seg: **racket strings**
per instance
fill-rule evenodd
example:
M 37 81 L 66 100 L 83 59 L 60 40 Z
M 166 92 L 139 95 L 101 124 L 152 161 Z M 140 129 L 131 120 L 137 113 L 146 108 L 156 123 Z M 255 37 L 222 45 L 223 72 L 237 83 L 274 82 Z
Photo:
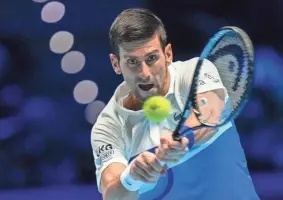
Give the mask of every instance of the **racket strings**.
M 188 134 L 188 131 L 184 131 L 182 127 L 187 127 L 186 123 L 190 120 L 189 115 L 191 107 L 193 108 L 193 112 L 198 119 L 201 125 L 197 127 L 191 128 L 189 132 L 204 127 L 214 127 L 221 126 L 232 119 L 236 119 L 247 101 L 251 88 L 251 84 L 253 80 L 253 60 L 254 54 L 252 42 L 247 34 L 241 29 L 231 26 L 224 27 L 213 36 L 209 41 L 202 52 L 196 65 L 192 82 L 186 102 L 182 117 L 173 135 L 178 139 Z M 208 60 L 214 64 L 218 72 L 220 80 L 210 79 L 216 83 L 220 81 L 224 87 L 224 95 L 222 90 L 208 91 L 204 93 L 199 92 L 199 86 L 201 86 L 200 79 L 202 73 L 200 73 L 204 60 Z M 202 98 L 206 98 L 205 106 L 201 101 L 197 101 Z M 179 132 L 181 127 L 183 132 Z
M 251 55 L 249 53 L 249 47 L 242 38 L 238 36 L 235 32 L 231 32 L 231 34 L 227 34 L 222 38 L 220 42 L 218 42 L 212 51 L 208 59 L 214 63 L 218 70 L 221 80 L 227 91 L 230 101 L 231 108 L 231 112 L 237 109 L 240 105 L 245 94 L 247 85 L 249 84 L 249 78 L 250 74 L 249 73 L 250 59 Z

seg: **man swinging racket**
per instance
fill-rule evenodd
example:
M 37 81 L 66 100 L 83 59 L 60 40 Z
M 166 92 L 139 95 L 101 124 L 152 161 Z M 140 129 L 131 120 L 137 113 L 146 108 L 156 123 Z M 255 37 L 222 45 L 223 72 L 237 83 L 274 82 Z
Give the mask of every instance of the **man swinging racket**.
M 173 140 L 172 133 L 175 129 L 180 119 L 188 93 L 198 58 L 193 58 L 189 60 L 173 62 L 173 56 L 171 44 L 167 43 L 167 35 L 163 24 L 160 19 L 147 9 L 134 8 L 125 10 L 117 16 L 110 29 L 109 36 L 113 51 L 110 55 L 110 60 L 116 74 L 123 76 L 124 82 L 119 85 L 108 103 L 99 116 L 91 131 L 91 139 L 96 169 L 97 186 L 104 200 L 127 200 L 144 199 L 185 200 L 189 199 L 204 200 L 255 200 L 259 199 L 255 191 L 247 166 L 245 155 L 235 126 L 233 121 L 218 129 L 204 128 L 194 131 L 194 142 L 189 138 L 185 137 L 178 141 Z M 212 62 L 205 60 L 198 90 L 200 97 L 214 98 L 220 108 L 225 100 L 225 90 L 216 68 Z M 142 108 L 143 102 L 153 95 L 162 95 L 172 103 L 172 111 L 166 119 L 159 123 L 154 123 L 145 118 Z M 198 126 L 198 121 L 193 111 L 187 121 L 187 126 Z M 157 146 L 156 151 L 152 153 L 147 150 Z

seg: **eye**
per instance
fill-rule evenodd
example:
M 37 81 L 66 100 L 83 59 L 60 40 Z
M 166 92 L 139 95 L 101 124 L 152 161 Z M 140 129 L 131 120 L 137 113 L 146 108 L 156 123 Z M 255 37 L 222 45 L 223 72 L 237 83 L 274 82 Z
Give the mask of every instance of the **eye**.
M 135 59 L 129 59 L 128 58 L 127 63 L 131 65 L 135 65 L 139 62 Z
M 158 60 L 159 56 L 157 55 L 150 55 L 149 57 L 148 55 L 147 62 L 150 66 L 151 65 L 153 64 Z
M 150 62 L 154 61 L 158 58 L 157 55 L 150 55 L 147 60 Z

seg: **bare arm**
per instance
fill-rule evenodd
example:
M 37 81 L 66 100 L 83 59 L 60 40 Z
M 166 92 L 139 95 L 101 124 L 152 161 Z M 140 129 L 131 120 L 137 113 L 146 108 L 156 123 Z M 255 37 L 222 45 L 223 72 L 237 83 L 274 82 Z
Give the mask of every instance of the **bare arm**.
M 222 88 L 218 89 L 217 89 L 210 91 L 216 93 L 218 96 L 221 102 L 222 100 L 222 103 L 225 103 L 225 98 L 226 94 L 224 89 Z
M 120 181 L 120 177 L 121 173 L 125 170 L 126 166 L 120 163 L 112 163 L 103 171 L 101 181 L 101 186 L 102 190 L 103 200 L 133 200 L 138 199 L 138 191 L 132 192 L 124 188 Z
M 198 99 L 199 103 L 200 101 L 204 96 L 208 101 L 207 105 L 203 107 L 199 107 L 200 111 L 203 115 L 204 116 L 209 116 L 211 115 L 211 118 L 208 118 L 211 124 L 212 123 L 218 123 L 221 114 L 225 108 L 225 90 L 223 89 L 216 89 L 214 90 L 213 90 L 201 93 L 198 94 Z M 195 144 L 200 144 L 204 143 L 210 139 L 216 132 L 218 130 L 216 130 L 212 128 L 202 128 L 194 131 L 195 137 Z M 190 127 L 196 127 L 201 125 L 201 124 L 198 119 L 194 112 L 192 111 L 189 116 L 185 122 L 186 125 Z M 208 103 L 213 101 L 213 104 Z M 212 116 L 211 114 L 212 112 L 213 114 Z
M 136 157 L 127 167 L 123 164 L 113 162 L 103 171 L 102 176 L 101 182 L 103 199 L 106 200 L 134 200 L 138 199 L 138 193 L 139 189 L 143 183 L 156 183 L 160 176 L 166 173 L 167 166 L 162 166 L 157 159 L 156 155 L 150 152 L 143 152 Z M 122 179 L 123 185 L 121 182 L 120 177 L 123 173 Z M 126 186 L 129 189 L 125 189 Z M 134 190 L 136 192 L 130 192 Z

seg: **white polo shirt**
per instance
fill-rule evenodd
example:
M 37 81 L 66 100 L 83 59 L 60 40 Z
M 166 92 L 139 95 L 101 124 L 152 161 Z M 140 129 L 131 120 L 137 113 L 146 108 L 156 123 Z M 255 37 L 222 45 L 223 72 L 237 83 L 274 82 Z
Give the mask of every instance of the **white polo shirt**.
M 125 82 L 118 86 L 114 94 L 106 106 L 100 114 L 95 124 L 92 129 L 91 136 L 91 141 L 96 169 L 96 176 L 98 189 L 100 192 L 100 181 L 103 170 L 112 163 L 116 162 L 121 163 L 127 166 L 129 159 L 139 153 L 147 150 L 159 145 L 160 141 L 160 130 L 163 129 L 174 131 L 180 118 L 177 117 L 182 111 L 189 92 L 193 74 L 198 58 L 194 58 L 184 62 L 178 61 L 173 63 L 168 67 L 171 79 L 169 90 L 165 97 L 172 103 L 172 110 L 168 118 L 160 123 L 154 123 L 146 119 L 143 111 L 131 111 L 123 107 L 123 100 L 128 96 L 130 91 Z M 221 88 L 223 88 L 223 86 L 216 68 L 211 62 L 206 60 L 202 68 L 200 81 L 199 92 L 203 92 Z M 229 124 L 222 128 L 207 142 L 198 147 L 196 146 L 186 154 L 182 160 L 177 164 L 180 164 L 193 156 L 209 145 L 223 133 L 227 129 L 232 126 Z M 140 194 L 155 187 L 153 183 L 140 190 Z

